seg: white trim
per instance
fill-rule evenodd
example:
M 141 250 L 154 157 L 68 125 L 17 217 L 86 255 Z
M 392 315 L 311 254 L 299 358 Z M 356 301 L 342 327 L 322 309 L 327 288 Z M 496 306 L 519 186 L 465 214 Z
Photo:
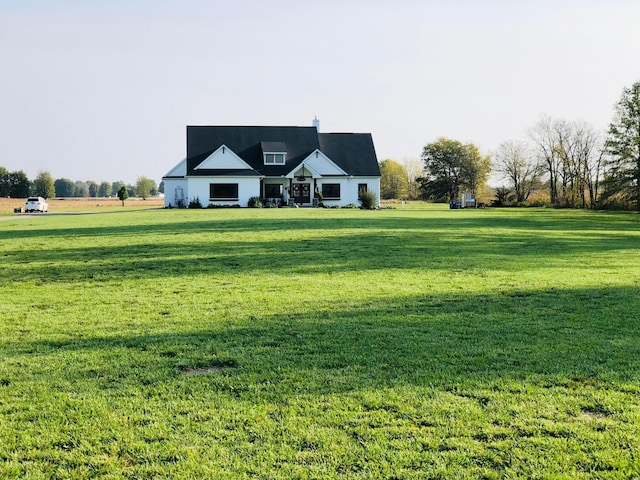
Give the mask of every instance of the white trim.
M 286 152 L 264 152 L 263 155 L 263 164 L 266 165 L 285 165 L 286 163 Z M 267 155 L 282 155 L 282 162 L 277 162 L 269 163 L 265 160 L 267 160 Z
M 228 147 L 224 144 L 213 152 L 204 160 L 194 168 L 194 170 L 205 169 L 247 169 L 252 170 L 252 167 Z M 219 161 L 217 157 L 221 156 L 225 156 L 229 155 L 229 158 L 224 159 L 227 163 L 220 165 L 216 165 L 213 163 Z
M 294 168 L 289 174 L 285 175 L 285 178 L 287 178 L 291 179 L 297 177 L 296 173 L 304 167 L 311 174 L 311 178 L 319 178 L 323 176 L 308 165 L 307 165 L 304 160 L 303 162 Z
M 177 164 L 166 174 L 165 174 L 163 178 L 166 177 L 182 177 L 186 176 L 187 171 L 186 168 L 186 157 Z
M 341 175 L 348 176 L 349 174 L 342 169 L 325 154 L 317 148 L 309 156 L 304 159 L 302 163 L 304 163 L 308 168 L 310 164 L 315 164 L 314 170 L 319 171 L 321 170 L 320 166 L 324 163 L 328 167 L 327 171 L 320 173 L 320 176 L 325 175 Z

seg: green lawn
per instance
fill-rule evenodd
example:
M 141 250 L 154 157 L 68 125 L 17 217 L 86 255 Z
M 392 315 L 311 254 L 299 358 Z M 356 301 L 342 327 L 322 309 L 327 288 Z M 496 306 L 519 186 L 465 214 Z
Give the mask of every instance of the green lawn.
M 451 211 L 441 206 L 414 206 L 381 211 L 298 209 L 162 210 L 14 219 L 0 223 L 0 478 L 484 478 L 637 478 L 640 474 L 640 215 L 544 209 Z

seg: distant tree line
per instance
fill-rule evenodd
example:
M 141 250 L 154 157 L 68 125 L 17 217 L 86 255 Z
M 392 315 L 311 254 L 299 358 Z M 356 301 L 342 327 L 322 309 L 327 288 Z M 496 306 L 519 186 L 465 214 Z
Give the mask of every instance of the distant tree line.
M 471 192 L 478 198 L 498 206 L 547 205 L 557 207 L 588 208 L 634 209 L 640 212 L 640 81 L 625 89 L 615 107 L 613 118 L 606 133 L 601 133 L 585 122 L 554 119 L 545 116 L 527 131 L 527 141 L 509 140 L 504 142 L 490 155 L 482 155 L 476 146 L 443 137 L 425 146 L 416 169 L 416 160 L 406 161 L 402 164 L 390 159 L 381 162 L 381 199 L 420 199 L 439 202 L 457 199 L 462 192 Z M 486 185 L 491 174 L 504 184 L 493 189 Z
M 45 198 L 100 197 L 117 197 L 120 190 L 125 187 L 128 197 L 136 197 L 147 198 L 163 192 L 163 182 L 158 186 L 155 181 L 143 176 L 138 178 L 135 185 L 127 184 L 121 181 L 110 182 L 106 181 L 99 183 L 92 181 L 73 180 L 65 178 L 54 179 L 48 171 L 40 172 L 32 182 L 23 171 L 10 172 L 5 168 L 0 166 L 0 197 L 25 198 L 29 196 L 41 196 Z

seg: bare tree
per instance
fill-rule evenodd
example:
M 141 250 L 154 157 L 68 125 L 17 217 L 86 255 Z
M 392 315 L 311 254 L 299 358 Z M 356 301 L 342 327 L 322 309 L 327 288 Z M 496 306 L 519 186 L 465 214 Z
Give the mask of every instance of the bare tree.
M 585 122 L 571 122 L 570 127 L 570 137 L 564 154 L 570 173 L 570 177 L 566 194 L 568 205 L 582 208 L 595 207 L 598 193 L 599 182 L 602 175 L 603 161 L 603 143 L 601 135 L 590 125 Z M 587 202 L 587 191 L 589 196 Z
M 504 179 L 508 181 L 515 197 L 515 201 L 519 204 L 524 203 L 528 198 L 536 181 L 542 172 L 541 166 L 535 158 L 527 144 L 521 141 L 506 141 L 501 144 L 493 155 L 494 160 L 495 170 Z
M 573 206 L 575 202 L 574 193 L 574 166 L 573 157 L 571 152 L 573 139 L 572 130 L 572 125 L 568 122 L 564 120 L 554 120 L 552 123 L 552 130 L 555 141 L 555 147 L 556 155 L 559 160 L 558 177 L 560 181 L 560 190 L 556 204 L 567 206 Z
M 408 186 L 408 199 L 415 199 L 419 197 L 420 193 L 420 186 L 416 179 L 424 177 L 423 162 L 418 158 L 405 158 L 402 163 L 407 173 L 409 183 Z
M 563 120 L 553 120 L 545 116 L 529 132 L 537 157 L 543 168 L 544 176 L 548 179 L 551 204 L 585 208 L 595 206 L 598 194 L 599 182 L 602 175 L 603 162 L 602 157 L 602 138 L 588 123 L 577 121 L 571 122 Z
M 545 166 L 546 173 L 549 182 L 550 200 L 553 206 L 558 204 L 558 180 L 561 162 L 558 154 L 556 137 L 554 129 L 553 120 L 549 117 L 544 116 L 536 125 L 530 129 L 528 133 L 535 147 L 536 153 L 540 162 Z

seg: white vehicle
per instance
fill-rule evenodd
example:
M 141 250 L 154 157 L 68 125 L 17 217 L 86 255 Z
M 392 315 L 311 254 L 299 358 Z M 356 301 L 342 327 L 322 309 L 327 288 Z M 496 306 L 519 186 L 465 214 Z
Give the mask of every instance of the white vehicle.
M 25 207 L 25 212 L 29 213 L 30 212 L 48 212 L 48 204 L 44 198 L 40 197 L 30 197 L 26 200 Z

